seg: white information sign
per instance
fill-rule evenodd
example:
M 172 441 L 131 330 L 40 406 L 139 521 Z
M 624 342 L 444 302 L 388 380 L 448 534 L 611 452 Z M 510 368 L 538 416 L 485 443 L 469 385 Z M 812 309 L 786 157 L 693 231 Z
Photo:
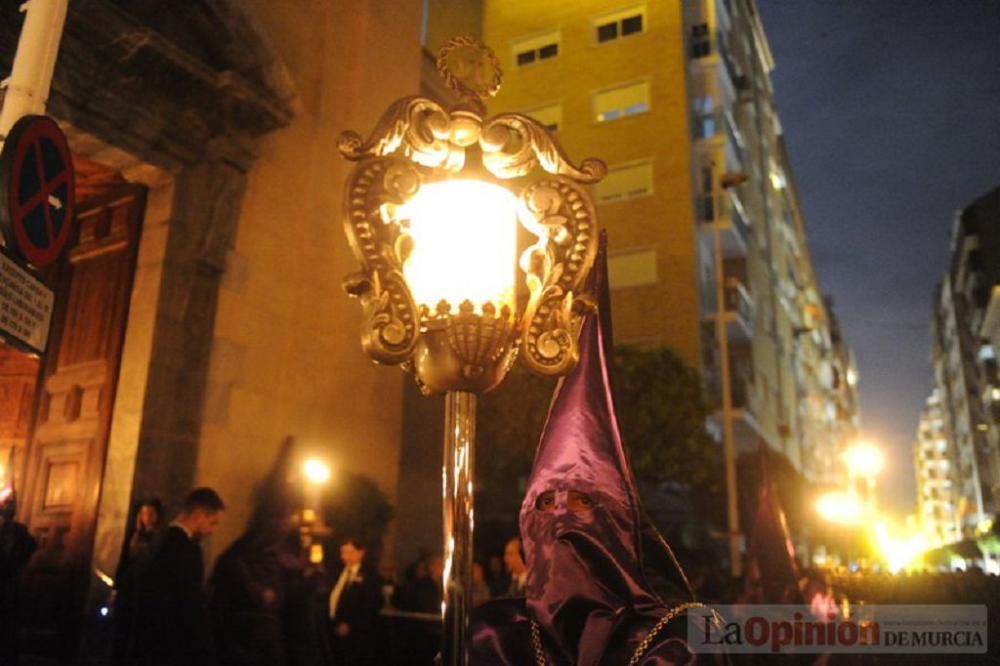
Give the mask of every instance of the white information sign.
M 19 343 L 40 354 L 45 352 L 52 315 L 54 300 L 53 292 L 26 269 L 0 251 L 0 335 Z

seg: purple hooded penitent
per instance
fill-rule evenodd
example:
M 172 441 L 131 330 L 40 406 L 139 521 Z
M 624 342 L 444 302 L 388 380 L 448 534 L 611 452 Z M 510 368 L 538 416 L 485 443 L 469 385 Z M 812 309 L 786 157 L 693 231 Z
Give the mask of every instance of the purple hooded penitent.
M 507 664 L 536 663 L 531 641 L 523 634 L 533 621 L 537 624 L 548 664 L 626 664 L 637 646 L 668 610 L 646 581 L 641 569 L 639 503 L 616 417 L 609 373 L 612 345 L 603 235 L 594 271 L 593 292 L 598 295 L 600 315 L 588 315 L 580 333 L 580 364 L 558 384 L 536 455 L 520 514 L 521 536 L 529 572 L 525 599 L 495 601 L 479 614 L 474 630 L 472 664 Z M 683 642 L 668 636 L 682 634 L 687 622 L 682 615 L 658 633 L 640 664 L 684 664 L 692 657 Z
M 783 511 L 770 478 L 766 445 L 762 444 L 760 448 L 760 486 L 757 509 L 750 532 L 745 596 L 746 602 L 764 604 L 801 603 L 798 587 L 798 570 L 793 546 Z

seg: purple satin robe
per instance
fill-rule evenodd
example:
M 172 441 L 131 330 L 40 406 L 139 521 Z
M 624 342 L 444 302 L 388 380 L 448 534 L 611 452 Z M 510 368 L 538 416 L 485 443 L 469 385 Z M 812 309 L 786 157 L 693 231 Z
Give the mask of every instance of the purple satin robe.
M 580 334 L 580 363 L 559 383 L 539 445 L 520 514 L 521 536 L 529 572 L 525 599 L 503 599 L 486 604 L 474 615 L 471 664 L 519 666 L 536 663 L 530 628 L 531 619 L 538 623 L 547 664 L 590 666 L 627 664 L 638 644 L 669 609 L 646 582 L 641 565 L 638 497 L 621 438 L 613 401 L 609 365 L 612 349 L 604 238 L 603 234 L 594 271 L 593 293 L 599 294 L 599 315 L 588 314 Z M 640 662 L 646 666 L 690 663 L 694 659 L 682 638 L 687 632 L 687 619 L 682 612 L 657 634 Z

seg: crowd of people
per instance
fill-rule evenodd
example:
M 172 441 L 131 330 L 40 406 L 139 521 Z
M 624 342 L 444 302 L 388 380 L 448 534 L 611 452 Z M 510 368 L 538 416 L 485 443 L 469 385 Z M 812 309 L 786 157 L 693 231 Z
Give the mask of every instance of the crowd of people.
M 116 574 L 112 617 L 114 638 L 113 661 L 118 666 L 258 666 L 325 666 L 383 664 L 431 665 L 440 647 L 443 561 L 440 555 L 424 553 L 406 569 L 401 581 L 378 573 L 369 545 L 354 535 L 342 535 L 336 540 L 338 557 L 325 566 L 309 561 L 289 506 L 262 503 L 243 534 L 220 555 L 206 581 L 200 540 L 211 535 L 224 516 L 225 504 L 212 488 L 197 488 L 188 495 L 175 518 L 167 524 L 163 506 L 156 498 L 138 502 Z M 498 553 L 474 565 L 474 607 L 499 596 L 523 595 L 527 572 L 520 539 L 514 537 L 507 542 L 502 558 Z

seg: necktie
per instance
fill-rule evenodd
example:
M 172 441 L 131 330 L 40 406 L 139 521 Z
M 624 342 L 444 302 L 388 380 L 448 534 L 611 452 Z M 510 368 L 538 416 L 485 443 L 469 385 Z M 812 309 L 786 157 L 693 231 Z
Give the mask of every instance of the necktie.
M 344 589 L 350 582 L 353 577 L 353 571 L 351 567 L 345 567 L 331 592 L 329 600 L 329 616 L 332 620 L 335 616 L 340 597 Z

